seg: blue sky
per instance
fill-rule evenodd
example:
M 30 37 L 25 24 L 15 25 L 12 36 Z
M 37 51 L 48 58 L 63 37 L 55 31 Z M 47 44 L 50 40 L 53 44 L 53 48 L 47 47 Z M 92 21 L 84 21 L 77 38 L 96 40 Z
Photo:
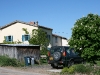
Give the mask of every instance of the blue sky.
M 87 15 L 87 14 L 91 13 L 100 15 L 100 0 L 0 0 L 0 26 L 3 26 L 12 22 L 16 20 L 27 22 L 34 21 L 38 21 L 40 25 L 52 28 L 53 29 L 53 33 L 56 34 L 63 36 L 67 38 L 70 38 L 71 37 L 71 33 L 72 33 L 71 29 L 74 25 L 75 21 L 80 18 Z

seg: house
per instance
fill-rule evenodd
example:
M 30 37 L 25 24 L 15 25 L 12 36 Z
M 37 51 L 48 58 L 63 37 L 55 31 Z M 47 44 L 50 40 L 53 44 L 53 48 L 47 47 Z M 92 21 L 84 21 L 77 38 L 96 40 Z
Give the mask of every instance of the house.
M 29 23 L 16 20 L 17 21 L 15 21 L 4 26 L 0 28 L 0 43 L 2 43 L 4 39 L 5 36 L 6 41 L 11 42 L 19 41 L 23 43 L 24 44 L 28 44 L 28 41 L 30 37 L 30 35 L 32 31 L 34 29 L 42 28 L 47 34 L 49 39 L 50 39 L 50 42 L 48 46 L 49 47 L 53 46 L 52 45 L 52 31 L 53 29 L 39 25 L 38 26 L 38 21 L 36 22 L 29 22 Z M 24 28 L 28 29 L 27 30 L 30 34 L 25 34 L 25 31 L 21 30 Z
M 29 44 L 28 41 L 30 37 L 30 34 L 31 34 L 33 29 L 37 29 L 40 28 L 46 32 L 48 37 L 50 41 L 48 47 L 49 48 L 51 48 L 53 46 L 67 46 L 68 44 L 67 38 L 54 34 L 52 34 L 53 29 L 39 25 L 37 20 L 37 22 L 29 22 L 29 23 L 21 21 L 15 20 L 17 21 L 14 21 L 2 27 L 0 27 L 0 43 L 2 43 L 4 39 L 5 36 L 6 41 L 11 42 L 16 42 L 17 41 L 18 42 L 19 41 L 23 43 L 24 44 Z M 29 33 L 29 34 L 26 34 L 25 31 L 21 30 L 24 28 L 26 28 Z
M 39 60 L 40 58 L 40 46 L 39 45 L 35 45 L 23 44 L 0 44 L 0 55 L 7 55 L 11 58 L 15 58 L 20 61 L 23 61 L 24 59 L 24 57 L 29 56 L 30 58 L 30 56 L 34 57 L 35 60 Z
M 52 38 L 53 42 L 52 46 L 68 46 L 68 42 L 67 38 L 54 34 L 52 34 L 52 36 L 53 40 Z

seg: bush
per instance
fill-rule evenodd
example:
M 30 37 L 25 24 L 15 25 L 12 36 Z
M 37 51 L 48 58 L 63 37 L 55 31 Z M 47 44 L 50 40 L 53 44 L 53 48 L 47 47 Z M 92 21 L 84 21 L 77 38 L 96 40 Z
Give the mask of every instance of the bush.
M 77 65 L 75 68 L 75 71 L 79 73 L 85 73 L 86 71 L 86 67 L 84 65 L 80 64 L 81 65 Z
M 97 63 L 97 66 L 100 66 L 100 61 L 95 62 Z
M 61 74 L 63 74 L 67 72 L 68 72 L 68 68 L 66 67 L 64 67 L 61 72 Z
M 70 66 L 72 67 L 68 68 L 66 67 L 62 69 L 61 74 L 67 73 L 70 74 L 74 73 L 74 67 Z
M 40 59 L 41 64 L 46 63 L 47 63 L 47 59 Z
M 46 48 L 42 48 L 42 50 L 40 50 L 40 55 L 47 55 L 48 50 Z
M 90 66 L 85 66 L 82 64 L 78 64 L 76 65 L 72 65 L 72 66 L 68 68 L 66 67 L 62 69 L 61 74 L 66 74 L 64 73 L 71 74 L 76 73 L 89 74 L 93 71 L 93 68 Z
M 100 75 L 100 69 L 96 70 L 95 70 L 94 74 L 96 75 Z
M 75 70 L 74 66 L 70 66 L 72 67 L 69 67 L 68 72 L 69 73 L 71 74 L 75 72 Z
M 90 66 L 84 66 L 83 64 L 79 64 L 75 66 L 75 72 L 80 73 L 84 73 L 82 74 L 87 73 L 85 74 L 90 74 L 90 72 L 94 69 Z
M 15 58 L 10 58 L 7 56 L 0 56 L 0 66 L 12 66 L 16 67 L 21 66 L 25 66 L 21 64 L 23 63 L 18 62 Z

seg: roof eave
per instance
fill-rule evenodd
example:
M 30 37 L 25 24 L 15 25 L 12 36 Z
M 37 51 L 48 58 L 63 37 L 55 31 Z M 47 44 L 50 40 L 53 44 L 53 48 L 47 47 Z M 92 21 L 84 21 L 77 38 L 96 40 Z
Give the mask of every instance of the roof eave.
M 53 30 L 53 29 L 46 27 L 39 25 L 37 25 L 41 28 L 47 29 L 52 30 Z
M 63 38 L 61 39 L 65 39 L 68 40 L 66 39 L 68 38 L 64 37 L 54 34 L 52 34 L 53 36 Z

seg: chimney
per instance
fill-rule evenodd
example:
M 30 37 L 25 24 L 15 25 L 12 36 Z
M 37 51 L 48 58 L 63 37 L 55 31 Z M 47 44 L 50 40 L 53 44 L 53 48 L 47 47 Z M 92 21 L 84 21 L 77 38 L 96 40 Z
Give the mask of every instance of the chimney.
M 35 26 L 38 26 L 38 21 L 36 21 L 35 24 Z
M 29 23 L 30 25 L 34 25 L 35 23 L 31 21 Z

